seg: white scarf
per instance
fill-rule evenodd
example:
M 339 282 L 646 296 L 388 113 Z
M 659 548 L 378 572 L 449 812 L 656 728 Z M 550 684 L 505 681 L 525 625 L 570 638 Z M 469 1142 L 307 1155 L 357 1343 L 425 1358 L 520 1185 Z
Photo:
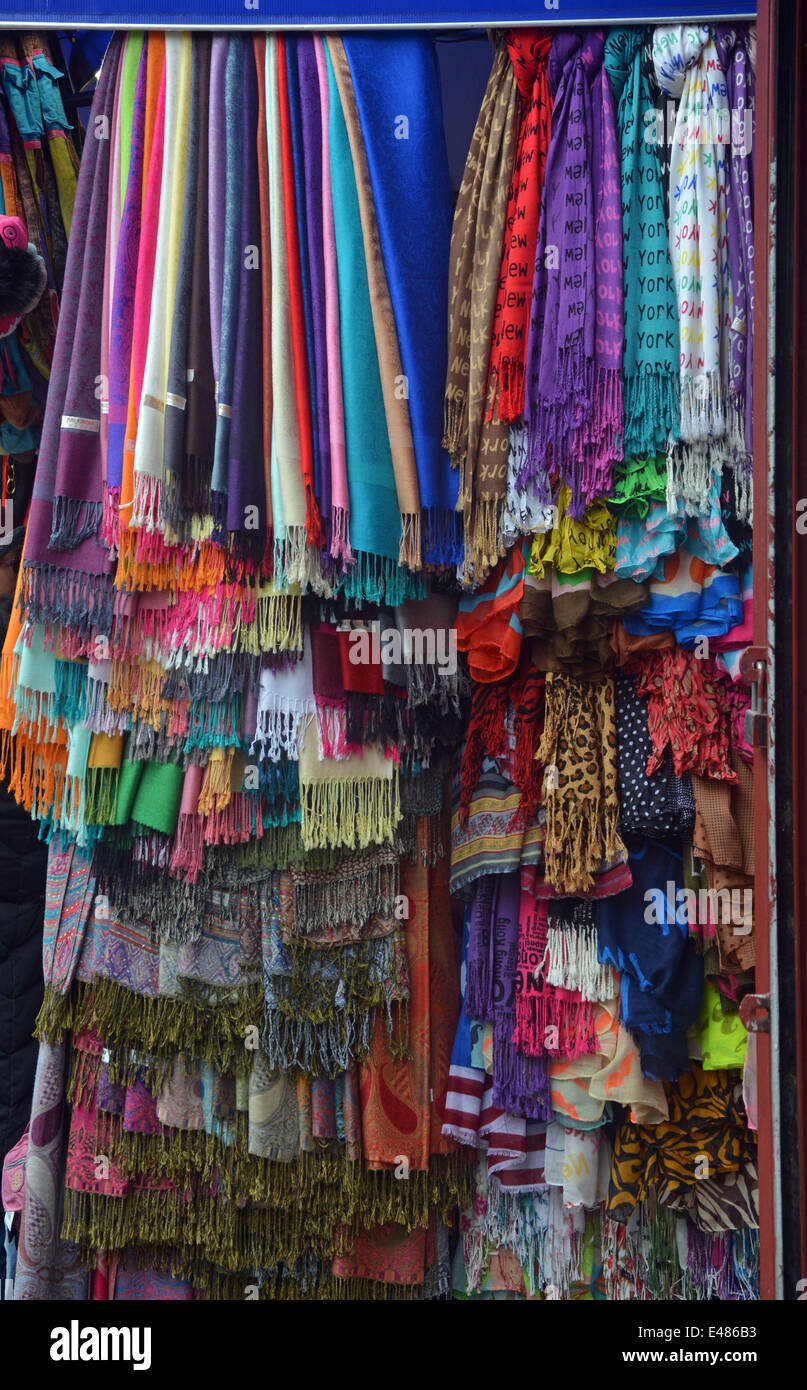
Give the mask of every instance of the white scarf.
M 728 235 L 726 189 L 728 143 L 731 137 L 730 114 L 724 75 L 719 66 L 716 46 L 707 26 L 661 26 L 654 31 L 653 52 L 657 81 L 663 93 L 679 101 L 672 143 L 670 170 L 670 251 L 678 305 L 681 350 L 681 439 L 668 450 L 668 509 L 673 511 L 682 505 L 687 514 L 697 515 L 706 507 L 713 473 L 729 461 L 728 421 L 728 332 L 732 320 L 728 260 Z
M 297 762 L 299 744 L 304 736 L 306 727 L 316 712 L 313 687 L 313 672 L 310 637 L 304 628 L 303 633 L 303 656 L 291 668 L 280 670 L 263 669 L 260 678 L 256 730 L 249 753 L 274 762 L 278 762 L 283 755 Z

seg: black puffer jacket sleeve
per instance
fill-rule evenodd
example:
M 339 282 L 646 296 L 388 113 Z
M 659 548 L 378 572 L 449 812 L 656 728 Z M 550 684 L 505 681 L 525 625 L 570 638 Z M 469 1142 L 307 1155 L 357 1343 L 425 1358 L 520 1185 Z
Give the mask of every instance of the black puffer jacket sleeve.
M 22 1134 L 29 1117 L 38 1045 L 31 1034 L 43 996 L 42 939 L 47 861 L 47 846 L 37 838 L 38 825 L 14 801 L 5 788 L 0 786 L 0 1162 Z

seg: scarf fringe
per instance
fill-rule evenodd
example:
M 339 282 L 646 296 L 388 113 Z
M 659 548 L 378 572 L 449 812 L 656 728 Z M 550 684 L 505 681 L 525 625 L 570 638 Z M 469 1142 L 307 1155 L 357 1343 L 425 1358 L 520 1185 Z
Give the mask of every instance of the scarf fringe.
M 155 997 L 137 994 L 117 981 L 102 976 L 89 984 L 78 981 L 66 995 L 48 983 L 36 1025 L 36 1036 L 43 1042 L 57 1043 L 67 1029 L 76 1035 L 93 1029 L 111 1051 L 108 1072 L 110 1082 L 134 1085 L 139 1071 L 148 1085 L 160 1087 L 170 1078 L 178 1051 L 210 1063 L 222 1073 L 244 1065 L 246 1031 L 259 1023 L 263 1015 L 261 986 L 253 983 L 234 990 L 209 990 L 204 1002 L 164 995 Z M 138 1060 L 131 1060 L 133 1049 Z
M 111 633 L 113 621 L 113 589 L 111 577 L 107 574 L 95 575 L 80 571 L 23 560 L 23 577 L 20 590 L 20 612 L 31 624 L 42 623 L 71 627 L 83 640 Z
M 493 1082 L 492 1095 L 493 1105 L 512 1115 L 541 1122 L 554 1119 L 551 1096 L 549 1071 L 546 1053 L 535 1055 L 517 1051 L 512 1042 L 516 1021 L 514 1012 L 498 1010 L 494 1025 L 493 1052 Z
M 548 985 L 579 992 L 584 1002 L 606 1001 L 614 998 L 617 992 L 617 981 L 611 964 L 601 965 L 599 961 L 596 928 L 590 925 L 579 927 L 569 926 L 562 928 L 549 923 L 547 930 L 547 943 L 543 966 L 543 976 Z
M 420 571 L 422 567 L 421 551 L 422 547 L 421 520 L 421 513 L 419 509 L 416 513 L 401 513 L 401 539 L 399 549 L 398 563 L 413 571 Z
M 553 1057 L 574 1058 L 595 1053 L 599 1044 L 596 1028 L 596 1011 L 591 1001 L 566 1000 L 552 989 L 539 989 L 538 993 L 522 991 L 516 998 L 516 1024 L 511 1041 L 518 1050 L 528 1056 L 539 1056 L 545 1053 Z M 557 1034 L 557 1043 L 551 1048 L 546 1045 L 547 1033 L 551 1030 Z
M 465 519 L 465 541 L 462 580 L 463 588 L 482 584 L 499 561 L 506 553 L 500 537 L 500 532 L 505 503 L 505 498 L 482 499 L 474 498 Z
M 313 782 L 301 782 L 301 838 L 305 848 L 342 847 L 348 849 L 365 849 L 372 843 L 392 841 L 395 828 L 401 819 L 399 779 L 398 770 L 394 768 L 391 777 L 358 778 L 348 781 L 335 778 Z
M 105 767 L 88 767 L 86 775 L 86 793 L 85 818 L 88 825 L 109 825 L 113 823 L 115 815 L 119 772 L 119 768 Z
M 629 458 L 651 456 L 666 450 L 668 439 L 677 440 L 680 430 L 680 386 L 678 373 L 670 369 L 647 366 L 624 379 L 624 457 Z
M 469 405 L 467 393 L 457 394 L 452 397 L 446 397 L 444 401 L 444 421 L 441 445 L 449 454 L 453 469 L 459 467 L 467 448 L 469 421 Z
M 113 556 L 117 555 L 120 543 L 121 528 L 120 521 L 120 489 L 106 487 L 103 505 L 103 513 L 99 533 L 99 538 L 110 551 Z
M 93 1263 L 98 1249 L 142 1251 L 145 1264 L 165 1267 L 178 1278 L 189 1277 L 189 1263 L 203 1257 L 219 1271 L 241 1274 L 243 1282 L 236 1296 L 243 1300 L 245 1284 L 255 1281 L 245 1275 L 257 1269 L 268 1271 L 285 1262 L 292 1266 L 302 1258 L 318 1257 L 330 1263 L 333 1254 L 345 1254 L 360 1230 L 394 1222 L 406 1231 L 428 1227 L 433 1219 L 452 1224 L 457 1206 L 466 1207 L 473 1199 L 472 1169 L 462 1153 L 432 1157 L 428 1171 L 411 1170 L 407 1182 L 397 1180 L 393 1167 L 366 1171 L 361 1164 L 326 1154 L 303 1155 L 289 1163 L 263 1162 L 263 1189 L 248 1208 L 216 1191 L 215 1184 L 193 1181 L 181 1190 L 132 1187 L 125 1197 L 66 1189 L 61 1235 L 75 1244 L 86 1261 Z M 352 1280 L 335 1280 L 341 1298 Z M 366 1288 L 369 1281 L 358 1280 L 357 1285 Z
M 716 440 L 725 435 L 727 426 L 724 388 L 718 371 L 682 376 L 680 399 L 680 430 L 682 440 L 688 444 Z
M 400 893 L 400 867 L 398 858 L 392 854 L 363 863 L 351 858 L 329 874 L 293 873 L 295 933 L 302 936 L 328 928 L 338 928 L 347 922 L 361 928 L 375 915 L 391 916 L 396 900 Z
M 48 544 L 49 549 L 62 553 L 72 551 L 85 541 L 96 536 L 103 519 L 104 509 L 104 502 L 93 502 L 56 495 L 53 502 L 53 517 L 51 534 Z
M 710 492 L 714 473 L 721 470 L 729 461 L 725 441 L 678 442 L 671 440 L 668 445 L 667 456 L 667 509 L 669 514 L 675 514 L 683 508 L 685 515 L 697 517 L 708 513 Z
M 301 733 L 314 714 L 314 701 L 298 699 L 288 702 L 277 696 L 270 696 L 267 703 L 259 705 L 256 733 L 249 747 L 250 756 L 258 751 L 259 756 L 276 763 L 284 756 L 296 762 Z

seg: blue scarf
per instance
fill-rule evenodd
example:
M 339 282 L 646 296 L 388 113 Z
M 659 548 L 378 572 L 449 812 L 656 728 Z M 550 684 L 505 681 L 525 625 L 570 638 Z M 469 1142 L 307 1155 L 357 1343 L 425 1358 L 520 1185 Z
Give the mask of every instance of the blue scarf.
M 401 34 L 392 45 L 383 35 L 344 35 L 343 42 L 351 73 L 369 169 L 383 258 L 394 312 L 403 371 L 408 380 L 408 401 L 422 511 L 422 558 L 428 564 L 455 564 L 462 557 L 457 504 L 458 478 L 441 446 L 443 419 L 443 389 L 447 351 L 447 294 L 452 213 L 449 170 L 443 125 L 438 69 L 432 40 L 424 35 Z M 402 127 L 400 92 L 407 92 L 408 129 Z

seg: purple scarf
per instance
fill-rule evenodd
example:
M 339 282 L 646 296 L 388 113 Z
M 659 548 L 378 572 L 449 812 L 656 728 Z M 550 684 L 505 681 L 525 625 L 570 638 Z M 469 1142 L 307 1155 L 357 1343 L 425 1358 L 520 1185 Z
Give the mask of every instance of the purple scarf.
M 73 550 L 83 541 L 96 535 L 103 513 L 103 469 L 101 443 L 101 402 L 98 391 L 101 355 L 104 274 L 110 177 L 111 134 L 119 63 L 123 45 L 120 39 L 104 64 L 99 86 L 103 78 L 103 97 L 97 108 L 94 100 L 91 130 L 107 132 L 107 138 L 95 138 L 96 152 L 92 164 L 92 185 L 80 238 L 80 284 L 76 300 L 75 326 L 59 420 L 52 526 L 49 544 L 54 551 Z
M 465 1005 L 466 1013 L 474 1019 L 493 1023 L 493 1105 L 511 1115 L 534 1120 L 551 1120 L 552 1116 L 547 1055 L 527 1056 L 518 1051 L 513 1040 L 516 1029 L 516 993 L 520 896 L 520 879 L 518 873 L 480 878 L 470 913 Z
M 79 172 L 61 307 L 26 540 L 22 600 L 29 620 L 55 622 L 74 627 L 80 636 L 89 637 L 91 630 L 109 634 L 113 620 L 112 557 L 96 538 L 103 510 L 103 486 L 100 441 L 100 403 L 94 395 L 100 360 L 100 314 L 106 243 L 106 210 L 109 179 L 109 140 L 87 140 Z M 104 117 L 111 131 L 116 84 L 124 36 L 116 33 L 109 46 L 97 84 L 89 125 Z M 62 416 L 68 412 L 68 404 L 86 411 L 87 429 L 62 429 Z M 51 547 L 51 532 L 55 522 L 63 551 Z
M 729 379 L 732 419 L 730 434 L 738 464 L 750 467 L 752 448 L 753 278 L 753 131 L 755 75 L 746 50 L 747 28 L 716 25 L 715 41 L 720 61 L 726 75 L 727 94 L 731 113 L 731 132 L 728 155 L 727 191 L 728 252 L 734 316 L 729 335 Z
M 596 298 L 594 352 L 593 408 L 588 421 L 584 490 L 587 501 L 611 492 L 613 463 L 622 458 L 623 426 L 622 364 L 624 333 L 623 299 L 621 170 L 614 101 L 604 64 L 604 30 L 593 30 L 583 44 L 583 62 L 591 87 L 593 143 L 592 174 L 595 236 L 594 253 L 594 281 Z
M 554 38 L 548 70 L 555 97 L 538 240 L 526 364 L 527 388 L 525 397 L 526 455 L 515 481 L 519 489 L 531 487 L 547 497 L 549 473 L 568 482 L 572 496 L 570 514 L 579 518 L 588 502 L 609 488 L 611 463 L 620 455 L 622 427 L 621 362 L 623 325 L 622 312 L 621 255 L 610 242 L 621 230 L 621 194 L 613 102 L 602 64 L 604 44 L 603 30 L 594 30 L 584 39 L 570 31 Z

